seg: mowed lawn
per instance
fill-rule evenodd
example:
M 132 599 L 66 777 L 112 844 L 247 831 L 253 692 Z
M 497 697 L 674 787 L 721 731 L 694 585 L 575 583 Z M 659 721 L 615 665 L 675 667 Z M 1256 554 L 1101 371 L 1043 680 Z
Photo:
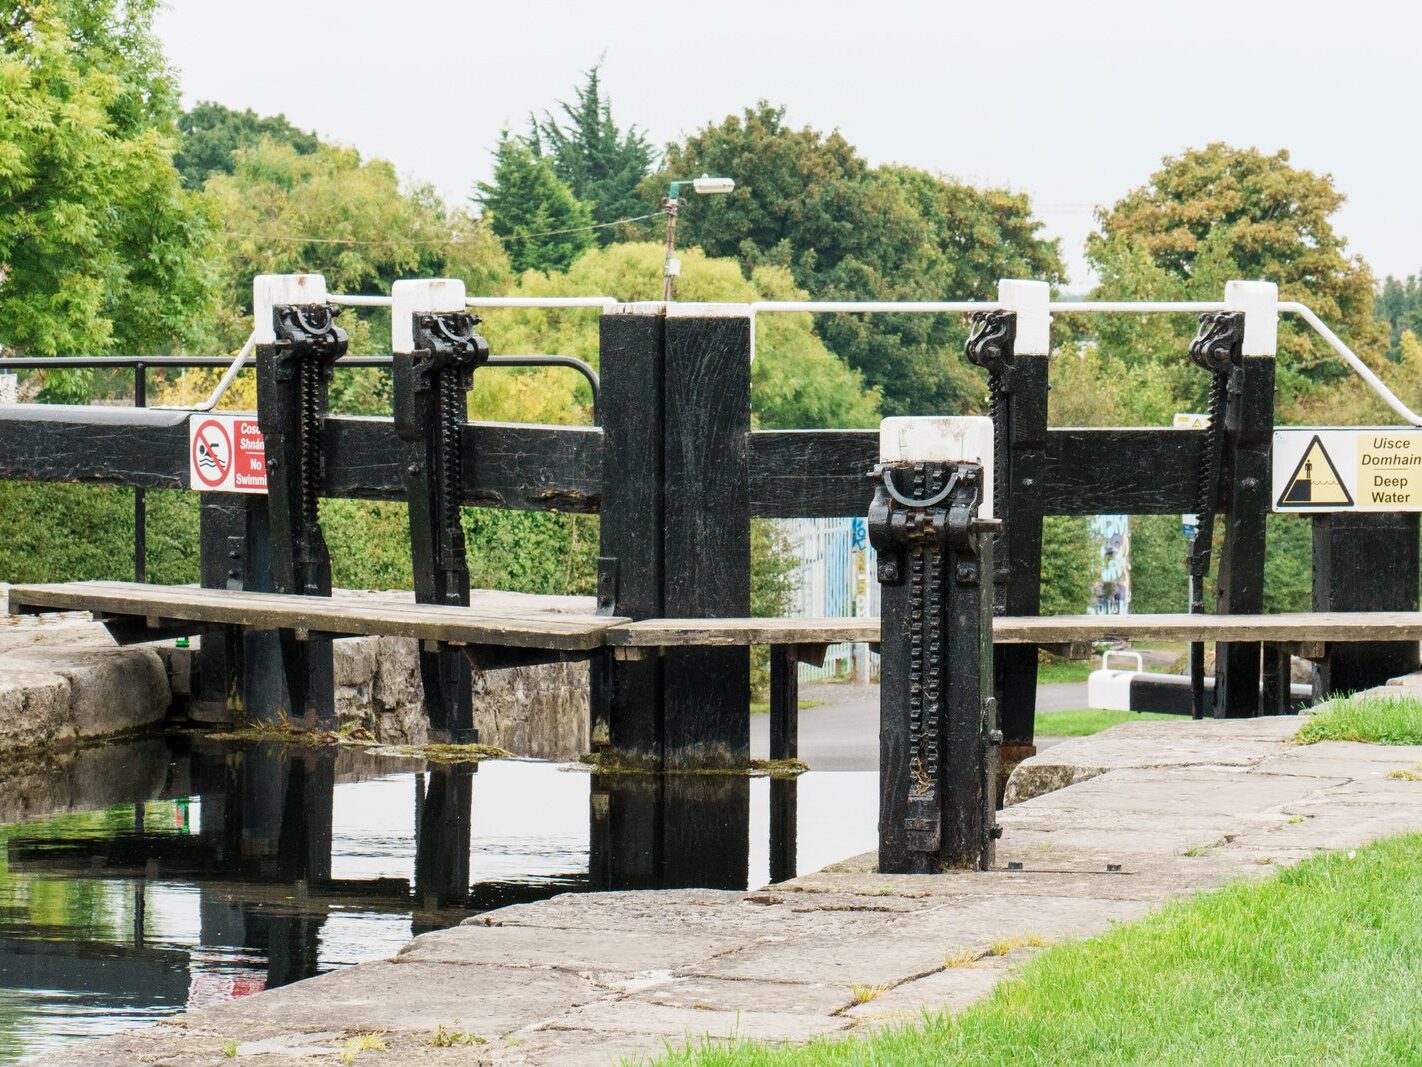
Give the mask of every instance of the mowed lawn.
M 692 1047 L 668 1053 L 659 1063 L 711 1067 L 778 1065 L 1085 1064 L 1177 1065 L 1384 1064 L 1422 1063 L 1422 834 L 1394 837 L 1355 852 L 1318 856 L 1261 882 L 1241 883 L 1166 907 L 1149 918 L 1090 940 L 1058 945 L 1025 962 L 1018 977 L 1005 980 L 987 1000 L 955 1017 L 936 1015 L 868 1037 L 781 1048 L 755 1043 Z

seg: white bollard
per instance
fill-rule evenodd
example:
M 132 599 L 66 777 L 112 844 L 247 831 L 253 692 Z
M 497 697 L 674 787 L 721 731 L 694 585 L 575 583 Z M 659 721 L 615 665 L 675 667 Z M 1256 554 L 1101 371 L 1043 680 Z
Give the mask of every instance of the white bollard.
M 1275 283 L 1260 281 L 1228 281 L 1225 287 L 1225 301 L 1231 310 L 1243 312 L 1245 316 L 1245 330 L 1242 348 L 1242 356 L 1275 356 L 1277 352 L 1278 312 L 1278 288 Z
M 1050 286 L 1047 282 L 1030 280 L 1001 279 L 998 286 L 998 300 L 1001 307 L 1016 314 L 1016 332 L 1014 353 L 1026 355 L 1050 355 Z
M 404 279 L 393 283 L 391 309 L 392 353 L 406 354 L 414 352 L 413 322 L 411 317 L 416 314 L 462 312 L 466 310 L 466 293 L 464 281 L 458 279 Z
M 881 423 L 880 444 L 880 461 L 884 463 L 919 462 L 957 463 L 969 461 L 982 467 L 982 497 L 978 513 L 982 519 L 993 516 L 993 479 L 994 437 L 992 420 L 985 416 L 886 417 Z
M 319 274 L 256 275 L 253 282 L 254 332 L 254 344 L 273 344 L 277 341 L 272 311 L 275 306 L 291 305 L 306 306 L 328 304 L 325 276 Z

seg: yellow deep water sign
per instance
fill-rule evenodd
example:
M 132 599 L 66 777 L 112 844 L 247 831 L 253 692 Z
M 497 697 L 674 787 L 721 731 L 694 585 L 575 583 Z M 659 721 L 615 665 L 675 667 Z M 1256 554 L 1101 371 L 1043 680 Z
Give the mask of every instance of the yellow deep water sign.
M 1314 512 L 1351 511 L 1422 511 L 1422 429 L 1322 428 L 1292 428 L 1275 431 L 1273 443 L 1273 506 L 1275 511 Z

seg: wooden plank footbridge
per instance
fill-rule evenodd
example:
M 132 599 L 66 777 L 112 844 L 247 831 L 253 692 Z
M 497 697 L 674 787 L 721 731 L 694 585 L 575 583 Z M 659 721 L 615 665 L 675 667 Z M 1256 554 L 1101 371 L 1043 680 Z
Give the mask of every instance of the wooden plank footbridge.
M 1201 429 L 1048 428 L 1046 414 L 1050 314 L 1093 306 L 1052 304 L 1045 283 L 1002 282 L 997 301 L 919 305 L 706 305 L 601 303 L 599 426 L 559 427 L 469 422 L 465 394 L 489 353 L 459 282 L 398 282 L 392 295 L 394 418 L 341 418 L 326 411 L 327 383 L 346 345 L 319 275 L 258 278 L 255 296 L 261 491 L 202 493 L 200 588 L 112 582 L 14 586 L 11 611 L 90 610 L 123 642 L 202 632 L 200 696 L 254 718 L 284 712 L 316 721 L 334 714 L 330 641 L 370 633 L 418 639 L 431 730 L 456 741 L 472 739 L 471 671 L 575 659 L 590 660 L 594 742 L 622 765 L 658 770 L 743 768 L 749 760 L 749 646 L 772 647 L 772 758 L 795 755 L 797 662 L 816 660 L 831 642 L 873 642 L 882 651 L 880 865 L 887 872 L 990 864 L 999 768 L 1032 754 L 1038 650 L 1092 640 L 1147 638 L 1190 641 L 1198 710 L 1206 642 L 1217 642 L 1215 715 L 1229 718 L 1287 711 L 1292 654 L 1318 662 L 1318 694 L 1365 687 L 1419 666 L 1417 512 L 1313 514 L 1314 612 L 1264 616 L 1265 521 L 1270 510 L 1275 340 L 1280 303 L 1268 283 L 1231 283 L 1221 304 L 1100 306 L 1095 309 L 1198 312 L 1202 326 L 1187 355 L 1211 380 L 1211 421 Z M 757 431 L 749 414 L 755 314 L 786 311 L 871 312 L 882 310 L 974 316 L 965 355 L 989 374 L 992 418 L 888 419 L 879 430 Z M 1185 560 L 1193 585 L 1190 615 L 1039 617 L 1043 516 L 1198 513 L 1199 531 Z M 18 405 L 0 409 L 0 477 L 170 487 L 192 485 L 204 433 L 190 411 Z M 461 505 L 601 514 L 596 614 L 485 612 L 471 606 Z M 750 619 L 750 519 L 866 515 L 882 588 L 882 619 Z M 402 605 L 333 591 L 318 507 L 322 496 L 408 501 L 416 602 Z M 1223 525 L 1214 614 L 1202 613 L 1216 515 Z

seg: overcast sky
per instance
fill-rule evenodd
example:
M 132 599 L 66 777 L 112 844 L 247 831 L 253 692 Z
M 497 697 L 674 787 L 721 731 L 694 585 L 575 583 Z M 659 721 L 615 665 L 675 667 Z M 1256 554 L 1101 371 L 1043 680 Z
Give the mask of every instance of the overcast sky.
M 170 0 L 159 28 L 189 103 L 203 99 L 274 114 L 395 163 L 405 177 L 432 182 L 450 199 L 463 198 L 491 169 L 490 150 L 500 130 L 565 97 L 604 52 L 603 78 L 619 122 L 642 126 L 659 146 L 763 98 L 787 105 L 792 123 L 839 129 L 872 163 L 895 161 L 1027 192 L 1051 235 L 1061 237 L 1074 289 L 1090 284 L 1081 249 L 1095 208 L 1141 184 L 1165 155 L 1217 140 L 1292 153 L 1295 164 L 1332 174 L 1347 198 L 1336 225 L 1379 275 L 1412 273 L 1422 267 L 1422 141 L 1413 117 L 1422 92 L 1422 5 L 1401 0 L 1295 0 L 1291 2 L 1124 0 L 940 3 L 881 0 L 872 3 L 627 0 L 468 2 L 457 0 Z

